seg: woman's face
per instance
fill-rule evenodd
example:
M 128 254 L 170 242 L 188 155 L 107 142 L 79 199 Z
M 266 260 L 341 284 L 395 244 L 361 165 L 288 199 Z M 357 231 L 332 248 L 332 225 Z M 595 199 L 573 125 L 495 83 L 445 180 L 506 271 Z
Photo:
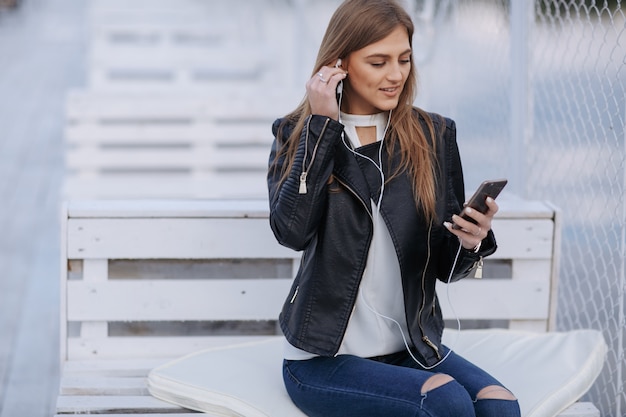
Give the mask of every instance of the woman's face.
M 397 107 L 400 95 L 411 69 L 411 50 L 407 30 L 403 26 L 399 26 L 383 39 L 351 53 L 342 67 L 348 72 L 345 89 L 345 100 L 342 111 L 353 114 L 372 114 L 390 110 Z

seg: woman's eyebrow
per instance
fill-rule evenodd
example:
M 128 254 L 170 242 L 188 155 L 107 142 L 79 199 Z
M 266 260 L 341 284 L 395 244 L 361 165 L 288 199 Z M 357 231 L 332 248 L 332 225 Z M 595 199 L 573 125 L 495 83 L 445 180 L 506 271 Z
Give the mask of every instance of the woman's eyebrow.
M 369 55 L 365 58 L 389 58 L 392 56 L 389 54 L 379 53 L 375 53 L 370 55 Z M 400 56 L 404 55 L 409 54 L 413 51 L 409 48 L 398 55 Z

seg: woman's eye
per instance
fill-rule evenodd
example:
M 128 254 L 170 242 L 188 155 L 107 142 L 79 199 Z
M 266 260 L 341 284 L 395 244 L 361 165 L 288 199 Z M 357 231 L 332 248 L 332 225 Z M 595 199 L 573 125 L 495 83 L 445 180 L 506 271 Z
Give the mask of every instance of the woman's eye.
M 377 67 L 382 67 L 384 64 L 384 62 L 379 62 L 381 63 L 371 63 L 372 66 Z

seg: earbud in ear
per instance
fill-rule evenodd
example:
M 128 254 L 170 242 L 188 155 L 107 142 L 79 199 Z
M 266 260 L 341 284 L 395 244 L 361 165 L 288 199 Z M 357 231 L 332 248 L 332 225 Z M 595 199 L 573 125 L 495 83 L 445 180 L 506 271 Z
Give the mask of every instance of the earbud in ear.
M 339 58 L 336 63 L 335 66 L 335 68 L 339 68 L 340 67 L 342 63 L 342 60 L 343 59 Z

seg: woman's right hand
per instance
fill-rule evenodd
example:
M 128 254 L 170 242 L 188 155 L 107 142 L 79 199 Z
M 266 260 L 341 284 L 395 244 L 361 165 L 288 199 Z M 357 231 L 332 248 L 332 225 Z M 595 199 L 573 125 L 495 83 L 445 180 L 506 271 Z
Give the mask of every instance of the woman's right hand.
M 306 84 L 306 90 L 312 114 L 326 116 L 338 120 L 339 110 L 336 94 L 336 90 L 339 82 L 346 78 L 347 72 L 338 67 L 323 66 Z

